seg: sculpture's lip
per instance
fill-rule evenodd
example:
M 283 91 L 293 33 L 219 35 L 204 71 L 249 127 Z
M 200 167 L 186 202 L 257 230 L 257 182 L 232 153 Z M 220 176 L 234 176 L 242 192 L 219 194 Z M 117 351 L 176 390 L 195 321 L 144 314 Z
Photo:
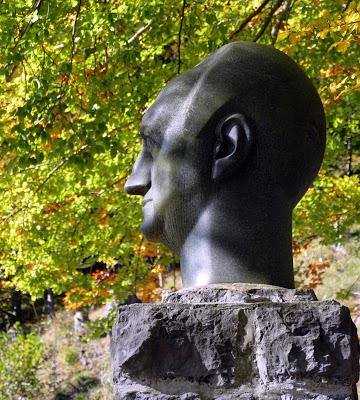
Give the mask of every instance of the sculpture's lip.
M 149 202 L 153 200 L 149 198 L 147 199 L 144 198 L 142 202 L 142 205 L 143 207 Z

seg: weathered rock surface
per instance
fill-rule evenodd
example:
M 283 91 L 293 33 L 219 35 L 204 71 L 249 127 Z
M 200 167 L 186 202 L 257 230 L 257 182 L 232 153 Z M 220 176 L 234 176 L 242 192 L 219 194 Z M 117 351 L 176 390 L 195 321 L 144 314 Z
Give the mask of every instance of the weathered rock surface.
M 212 284 L 204 287 L 184 289 L 174 292 L 164 292 L 162 302 L 165 303 L 182 303 L 186 304 L 203 303 L 245 303 L 268 302 L 276 302 L 281 303 L 285 302 L 316 301 L 317 299 L 312 289 L 287 289 L 268 285 L 252 284 L 234 283 L 232 284 Z
M 232 399 L 247 400 L 356 400 L 355 385 L 358 378 L 358 345 L 355 326 L 352 322 L 347 308 L 334 301 L 318 302 L 311 291 L 267 288 L 238 288 L 212 287 L 186 290 L 166 295 L 163 304 L 136 304 L 120 307 L 116 324 L 113 329 L 112 350 L 114 389 L 116 400 L 208 400 L 213 399 L 228 400 Z

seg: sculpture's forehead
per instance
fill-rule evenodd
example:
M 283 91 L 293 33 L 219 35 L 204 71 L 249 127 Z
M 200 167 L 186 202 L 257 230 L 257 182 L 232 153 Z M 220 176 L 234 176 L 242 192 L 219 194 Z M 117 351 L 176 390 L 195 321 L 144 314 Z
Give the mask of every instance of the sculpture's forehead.
M 181 137 L 190 137 L 199 133 L 215 112 L 234 97 L 249 97 L 249 102 L 256 103 L 259 96 L 269 90 L 269 84 L 273 87 L 274 82 L 278 81 L 280 86 L 289 88 L 289 82 L 296 81 L 303 87 L 304 75 L 295 64 L 287 56 L 272 48 L 250 43 L 240 42 L 224 46 L 193 68 L 174 79 L 162 90 L 156 100 L 144 115 L 141 127 L 142 134 L 158 140 L 175 140 Z
M 231 91 L 225 89 L 219 90 L 218 84 L 221 82 L 213 82 L 206 77 L 204 73 L 200 75 L 196 68 L 187 72 L 168 84 L 166 88 L 162 90 L 156 100 L 144 114 L 140 128 L 143 135 L 151 137 L 160 143 L 165 140 L 170 144 L 171 142 L 175 143 L 182 139 L 191 140 L 196 137 L 216 110 L 224 104 L 232 95 Z
M 191 117 L 189 112 L 193 108 L 196 101 L 191 95 L 196 84 L 196 71 L 191 70 L 169 83 L 160 93 L 153 104 L 145 113 L 142 120 L 140 128 L 142 134 L 160 140 L 164 139 L 165 135 L 168 138 L 178 136 L 184 132 L 184 130 L 191 128 L 192 123 L 195 124 L 195 121 L 191 121 Z
M 249 50 L 245 44 L 233 44 L 222 47 L 199 64 L 171 81 L 160 93 L 155 101 L 144 115 L 141 128 L 144 135 L 155 136 L 168 139 L 186 135 L 196 135 L 203 127 L 213 114 L 217 110 L 230 99 L 241 94 L 244 83 L 249 80 L 249 75 L 254 73 L 254 65 L 260 65 L 257 45 L 254 53 L 253 44 Z M 256 72 L 263 74 L 263 70 Z M 252 85 L 257 84 L 254 79 Z
M 145 113 L 143 117 L 141 122 L 140 129 L 141 133 L 145 136 L 149 136 L 155 139 L 162 139 L 166 133 L 176 113 L 179 113 L 179 108 L 181 105 L 181 101 L 180 96 L 169 96 L 166 98 L 162 97 L 157 99 L 152 105 Z

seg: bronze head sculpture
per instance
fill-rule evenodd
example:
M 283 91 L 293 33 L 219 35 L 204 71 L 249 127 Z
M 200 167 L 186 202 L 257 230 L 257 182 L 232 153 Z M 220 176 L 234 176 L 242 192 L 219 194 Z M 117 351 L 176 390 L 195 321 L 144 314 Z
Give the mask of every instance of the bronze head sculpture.
M 163 243 L 179 255 L 184 287 L 194 287 L 214 283 L 233 283 L 237 282 L 269 284 L 290 288 L 294 286 L 291 243 L 292 237 L 292 210 L 312 183 L 320 168 L 325 148 L 325 119 L 322 104 L 314 87 L 303 71 L 287 56 L 272 47 L 246 42 L 237 42 L 222 47 L 193 68 L 174 79 L 162 90 L 153 104 L 144 115 L 140 129 L 144 144 L 125 187 L 126 193 L 143 196 L 143 233 L 149 240 Z

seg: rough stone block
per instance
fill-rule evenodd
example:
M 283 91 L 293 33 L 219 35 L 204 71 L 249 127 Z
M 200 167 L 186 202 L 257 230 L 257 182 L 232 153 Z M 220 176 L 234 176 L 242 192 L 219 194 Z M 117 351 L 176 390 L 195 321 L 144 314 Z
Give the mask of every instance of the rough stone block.
M 263 289 L 250 288 L 240 293 L 225 293 L 229 289 L 204 288 L 196 304 L 182 303 L 195 298 L 194 289 L 167 296 L 162 304 L 137 304 L 120 307 L 112 338 L 113 379 L 116 399 L 193 400 L 227 399 L 256 400 L 293 400 L 297 399 L 336 400 L 356 400 L 355 385 L 358 378 L 358 345 L 355 327 L 351 320 L 348 309 L 334 301 L 315 302 L 311 293 L 272 289 L 273 293 L 265 293 Z M 232 303 L 219 302 L 225 298 Z
M 204 287 L 184 289 L 174 292 L 164 291 L 162 301 L 164 303 L 180 303 L 185 304 L 208 303 L 248 303 L 271 302 L 282 303 L 287 302 L 291 303 L 303 301 L 318 301 L 313 291 L 309 289 L 287 289 L 268 285 L 256 284 L 232 283 L 230 284 L 212 284 Z

